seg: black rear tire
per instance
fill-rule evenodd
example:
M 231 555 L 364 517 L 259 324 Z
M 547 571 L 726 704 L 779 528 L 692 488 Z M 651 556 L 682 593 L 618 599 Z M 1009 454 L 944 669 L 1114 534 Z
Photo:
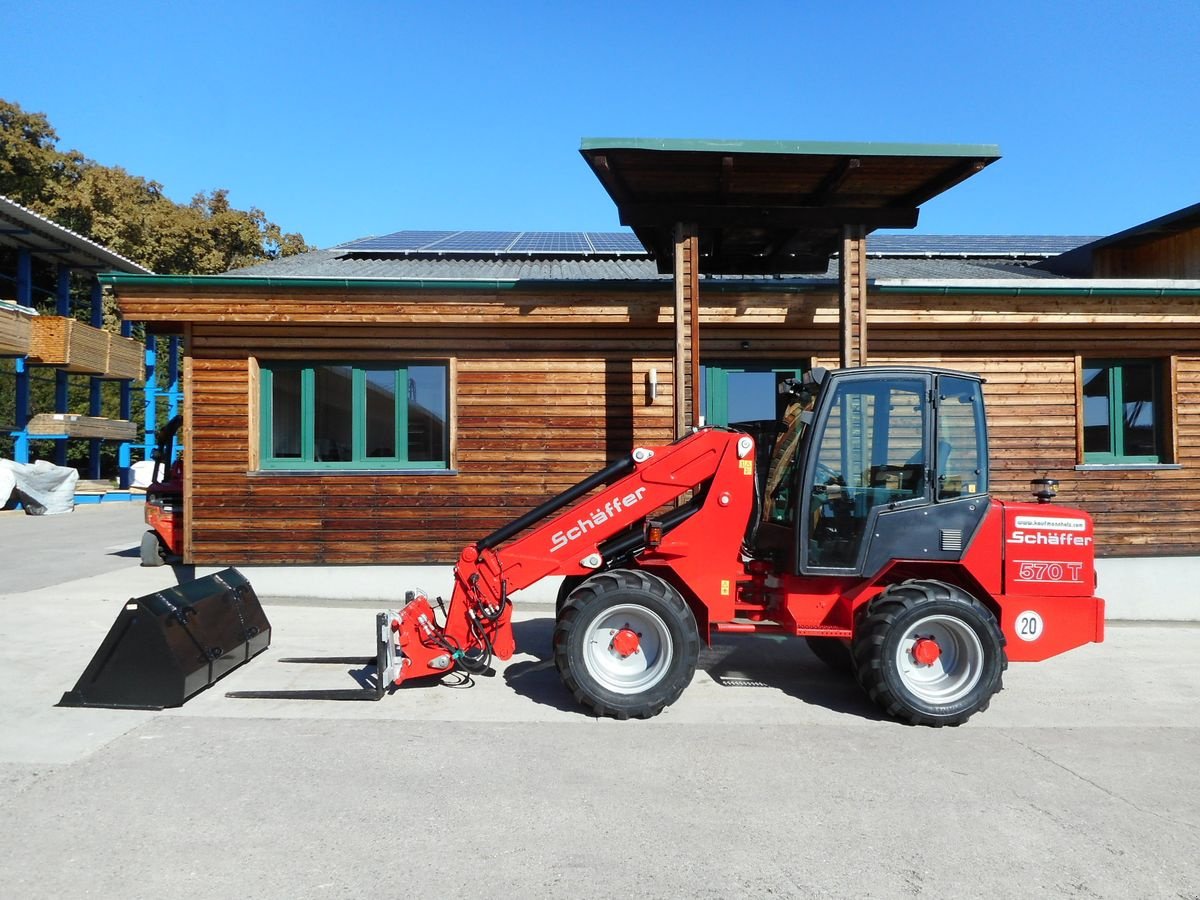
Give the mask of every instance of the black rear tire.
M 1003 635 L 991 611 L 978 600 L 956 586 L 936 581 L 913 580 L 890 586 L 868 604 L 858 622 L 852 647 L 858 680 L 870 698 L 889 715 L 912 724 L 932 726 L 958 725 L 987 708 L 993 695 L 1002 688 L 1002 677 L 1007 665 Z M 920 661 L 917 646 L 921 640 L 931 640 L 935 648 L 933 661 Z
M 641 571 L 617 569 L 591 576 L 570 594 L 557 620 L 553 641 L 555 662 L 565 686 L 577 700 L 598 715 L 620 719 L 653 717 L 676 700 L 693 677 L 699 656 L 699 633 L 693 613 L 678 591 L 662 579 Z

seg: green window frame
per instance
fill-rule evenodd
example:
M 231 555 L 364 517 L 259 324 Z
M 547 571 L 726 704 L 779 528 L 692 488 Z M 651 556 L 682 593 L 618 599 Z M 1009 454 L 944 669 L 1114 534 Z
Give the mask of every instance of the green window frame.
M 260 469 L 343 471 L 386 470 L 448 470 L 450 437 L 449 364 L 443 361 L 391 363 L 307 362 L 260 362 Z M 379 407 L 390 398 L 391 414 Z
M 1088 464 L 1157 464 L 1165 461 L 1166 414 L 1162 385 L 1162 366 L 1157 359 L 1083 359 L 1081 369 L 1083 463 Z
M 726 364 L 705 364 L 702 368 L 700 404 L 705 416 L 705 423 L 709 425 L 726 426 L 730 424 L 729 401 L 731 375 L 735 378 L 740 375 L 774 375 L 776 384 L 786 377 L 799 377 L 810 368 L 807 362 L 802 364 L 772 363 L 734 363 Z M 775 412 L 767 418 L 778 420 L 791 401 L 787 398 L 780 399 L 778 394 L 773 393 L 759 400 L 774 404 Z

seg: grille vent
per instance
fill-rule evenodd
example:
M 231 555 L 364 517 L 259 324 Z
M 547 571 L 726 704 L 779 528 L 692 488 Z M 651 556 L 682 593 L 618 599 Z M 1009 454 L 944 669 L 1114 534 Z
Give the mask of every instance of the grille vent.
M 961 551 L 963 548 L 963 533 L 961 529 L 943 529 L 941 532 L 941 549 L 944 551 Z

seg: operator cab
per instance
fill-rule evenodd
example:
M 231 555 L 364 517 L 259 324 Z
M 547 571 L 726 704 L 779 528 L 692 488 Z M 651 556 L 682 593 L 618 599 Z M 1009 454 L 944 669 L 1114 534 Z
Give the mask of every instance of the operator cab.
M 761 527 L 751 540 L 758 554 L 777 555 L 786 548 L 793 573 L 872 575 L 880 559 L 955 559 L 986 508 L 987 481 L 986 428 L 980 378 L 946 370 L 893 367 L 871 367 L 830 372 L 817 368 L 780 388 L 792 392 L 796 399 L 785 417 L 784 429 L 774 446 L 763 484 Z M 886 530 L 877 527 L 878 518 L 898 517 Z

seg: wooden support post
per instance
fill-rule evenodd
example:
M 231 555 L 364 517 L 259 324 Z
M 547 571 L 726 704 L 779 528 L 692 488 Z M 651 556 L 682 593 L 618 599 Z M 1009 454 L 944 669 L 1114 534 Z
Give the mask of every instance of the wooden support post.
M 699 329 L 699 248 L 698 229 L 692 225 L 678 223 L 675 227 L 674 253 L 675 387 L 675 435 L 680 437 L 691 427 L 699 424 L 701 413 L 699 398 L 700 374 Z
M 840 366 L 845 367 L 867 365 L 867 312 L 866 231 L 864 226 L 849 225 L 843 227 L 839 269 L 839 338 Z
M 184 325 L 183 354 L 183 426 L 179 432 L 183 445 L 182 449 L 184 478 L 183 491 L 184 519 L 183 548 L 182 552 L 184 563 L 190 565 L 195 563 L 192 557 L 194 510 L 193 505 L 194 465 L 192 432 L 194 420 L 193 397 L 193 359 L 191 355 L 193 344 L 193 325 L 188 323 Z M 180 342 L 177 337 L 171 337 L 171 365 L 173 386 L 178 389 L 178 376 Z M 173 396 L 172 417 L 178 407 L 178 391 Z
M 674 434 L 677 439 L 686 433 L 687 421 L 685 396 L 686 362 L 685 284 L 683 242 L 683 225 L 677 225 L 675 229 L 673 286 L 674 294 L 673 319 L 674 325 L 673 380 Z

